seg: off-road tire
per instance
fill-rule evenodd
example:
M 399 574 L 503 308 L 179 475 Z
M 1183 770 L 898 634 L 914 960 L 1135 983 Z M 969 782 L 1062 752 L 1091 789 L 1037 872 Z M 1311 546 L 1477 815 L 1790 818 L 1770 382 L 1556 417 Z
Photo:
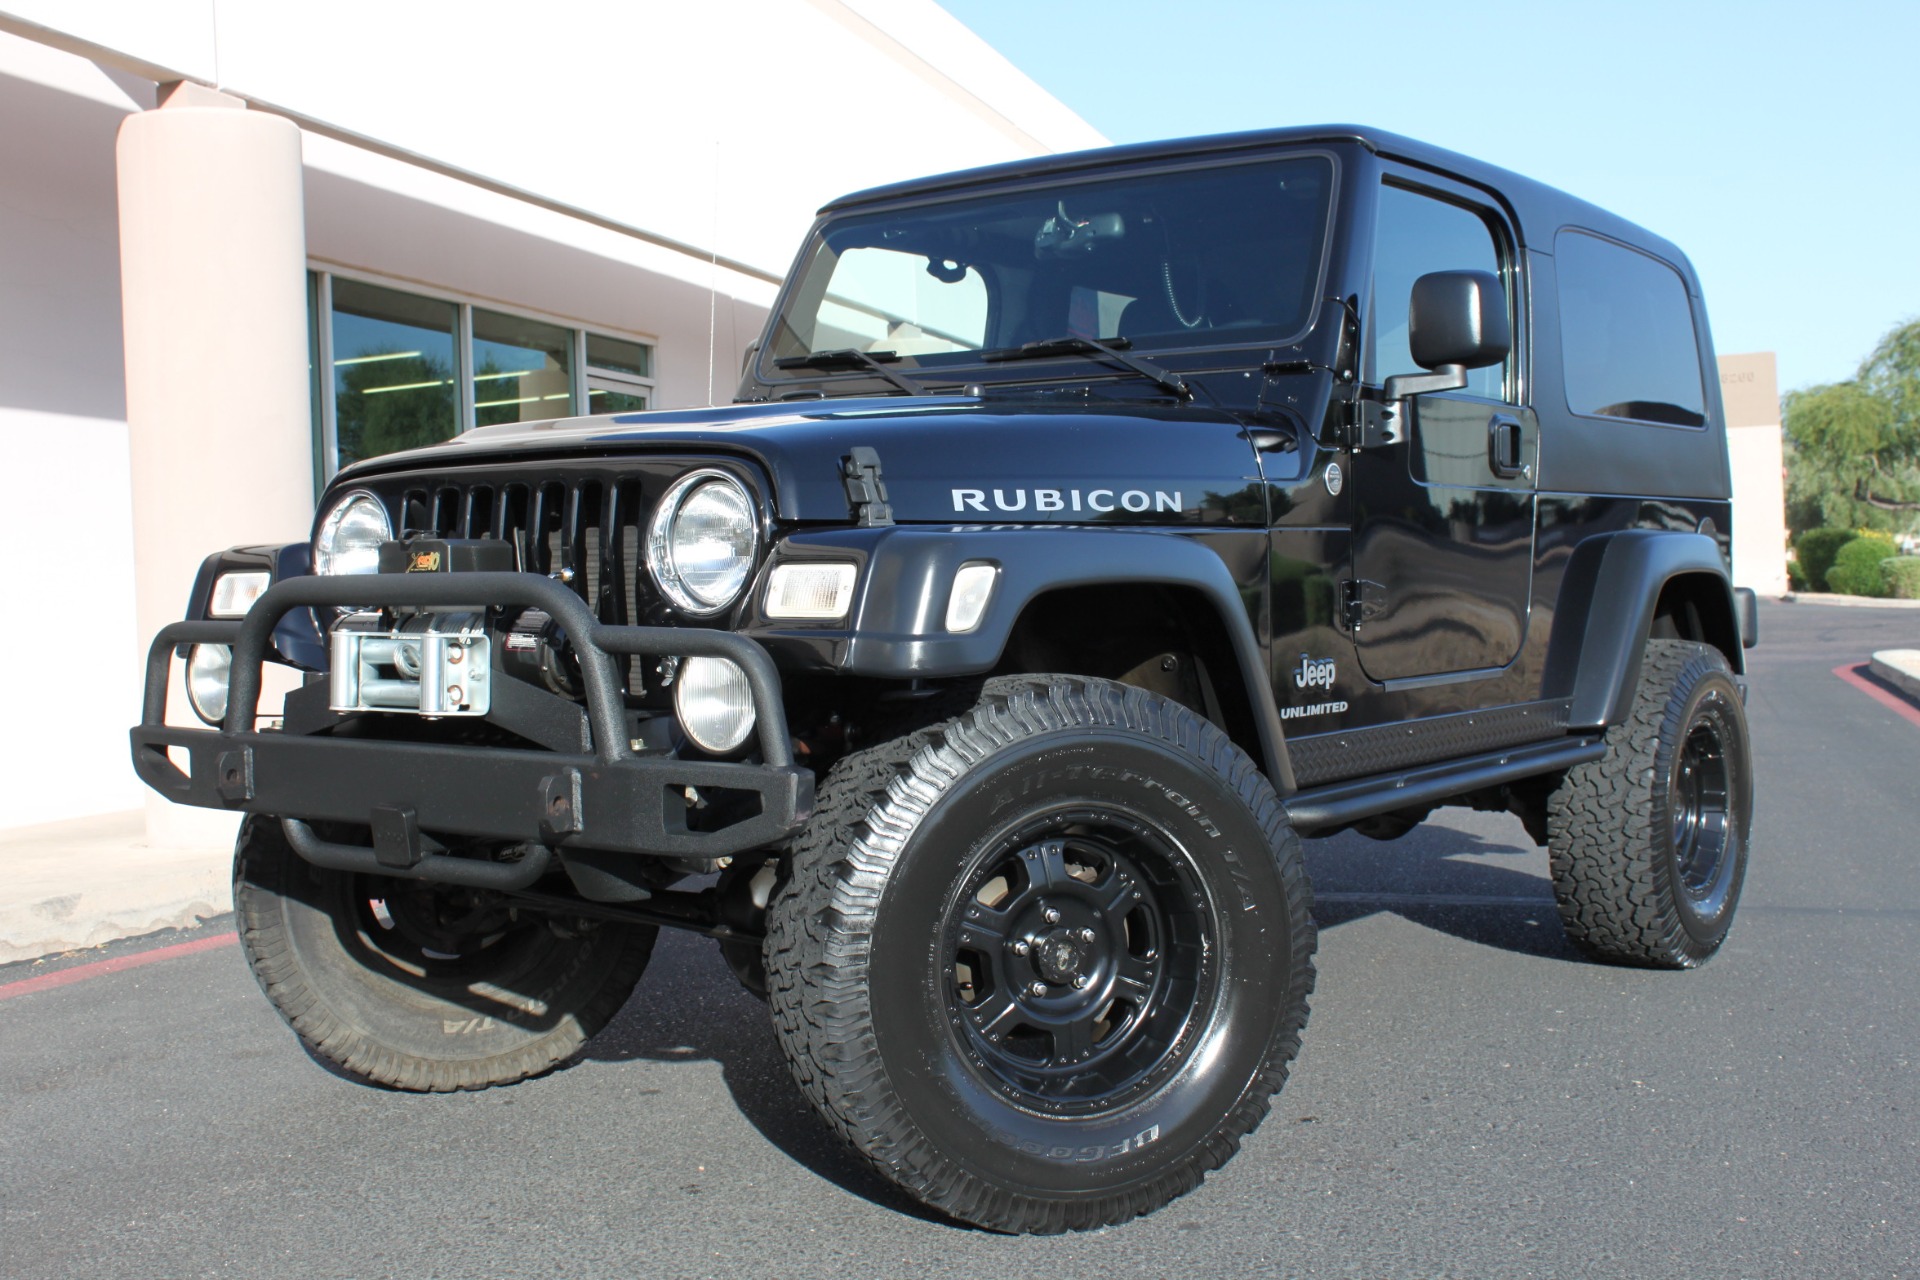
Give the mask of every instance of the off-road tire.
M 424 949 L 393 923 L 402 895 L 436 892 L 419 884 L 319 868 L 307 863 L 289 845 L 276 818 L 248 817 L 236 846 L 234 891 L 239 935 L 248 963 L 265 994 L 314 1056 L 363 1081 L 410 1091 L 468 1091 L 546 1073 L 572 1056 L 621 1009 L 645 969 L 657 932 L 653 927 L 535 915 L 511 921 L 493 912 L 501 927 L 473 938 L 470 955 Z
M 1605 735 L 1606 755 L 1569 771 L 1548 802 L 1548 832 L 1552 878 L 1565 933 L 1585 954 L 1606 962 L 1657 968 L 1693 968 L 1719 949 L 1732 923 L 1745 876 L 1751 826 L 1752 776 L 1748 731 L 1738 687 L 1723 654 L 1707 644 L 1658 639 L 1648 641 L 1631 714 Z M 1710 865 L 1688 833 L 1709 830 L 1717 823 L 1721 841 Z M 1717 769 L 1719 784 L 1702 786 L 1693 779 Z M 1690 827 L 1688 813 L 1699 809 L 1708 828 Z M 1697 803 L 1701 791 L 1721 793 L 1718 803 Z
M 1043 1233 L 1095 1228 L 1157 1209 L 1221 1166 L 1265 1115 L 1298 1050 L 1313 978 L 1314 923 L 1299 842 L 1266 778 L 1218 729 L 1174 701 L 1108 681 L 1061 675 L 990 679 L 969 711 L 852 753 L 831 769 L 771 907 L 765 951 L 775 1029 L 796 1081 L 827 1122 L 883 1175 L 929 1206 L 991 1230 Z M 1194 992 L 1191 1002 L 1109 1004 L 1094 1023 L 1065 1014 L 1061 1031 L 1110 1025 L 1083 1059 L 1043 1036 L 1060 1074 L 1014 1087 L 1007 1063 L 966 1020 L 946 937 L 970 938 L 988 891 L 972 885 L 1000 865 L 1043 867 L 1076 839 L 1113 854 L 1037 872 L 1023 893 L 999 901 L 1068 917 L 1139 883 L 1147 893 L 1116 944 L 1097 915 L 1103 940 L 1077 961 L 1090 973 L 1141 971 L 1138 953 L 1163 956 L 1159 992 Z M 1159 928 L 1156 911 L 1190 932 L 1216 929 L 1205 945 L 1180 943 L 1171 925 L 1159 952 L 1138 941 Z M 1058 982 L 1044 1003 L 1070 1004 L 1081 974 L 1049 971 Z M 1009 973 L 971 951 L 982 987 Z M 1115 1048 L 1130 1017 L 1127 1060 Z M 1093 977 L 1085 999 L 1097 1002 L 1103 978 Z M 1157 1030 L 1185 1017 L 1179 1038 Z

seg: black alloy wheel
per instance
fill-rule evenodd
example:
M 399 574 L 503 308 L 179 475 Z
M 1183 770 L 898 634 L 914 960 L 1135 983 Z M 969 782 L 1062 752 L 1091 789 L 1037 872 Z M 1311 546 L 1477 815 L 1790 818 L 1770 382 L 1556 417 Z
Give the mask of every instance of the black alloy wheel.
M 947 910 L 943 931 L 948 1012 L 971 1060 L 1010 1100 L 1053 1114 L 1074 1115 L 1117 1106 L 1154 1088 L 1167 1074 L 1175 1047 L 1217 987 L 1218 916 L 1189 854 L 1163 829 L 1136 812 L 1101 808 L 1068 808 L 1037 816 L 1005 835 L 978 857 Z
M 541 1074 L 565 1062 L 622 1007 L 645 969 L 656 936 L 654 928 L 526 911 L 498 893 L 317 868 L 299 858 L 274 817 L 250 816 L 241 827 L 235 862 L 235 905 L 243 951 L 262 989 L 313 1055 L 364 1081 L 401 1089 L 429 1091 L 475 1089 Z
M 1691 724 L 1673 772 L 1668 804 L 1672 825 L 1672 846 L 1680 883 L 1700 915 L 1716 915 L 1726 891 L 1730 861 L 1727 857 L 1732 830 L 1730 770 L 1717 722 L 1705 717 Z
M 972 708 L 848 755 L 830 771 L 770 906 L 765 954 L 771 1013 L 795 1079 L 825 1119 L 881 1174 L 936 1210 L 994 1230 L 1043 1233 L 1096 1228 L 1154 1210 L 1218 1169 L 1264 1116 L 1297 1051 L 1312 983 L 1313 919 L 1299 842 L 1265 776 L 1216 728 L 1177 702 L 1108 681 L 1057 675 L 989 679 Z

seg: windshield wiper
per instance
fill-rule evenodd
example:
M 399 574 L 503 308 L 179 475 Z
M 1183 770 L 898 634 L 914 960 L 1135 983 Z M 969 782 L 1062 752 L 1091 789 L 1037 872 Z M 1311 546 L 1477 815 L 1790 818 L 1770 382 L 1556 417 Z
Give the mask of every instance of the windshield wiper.
M 1122 349 L 1131 345 L 1130 339 L 1118 338 L 1105 342 L 1078 335 L 1029 342 L 1015 348 L 983 352 L 980 360 L 998 362 L 1072 354 L 1098 354 L 1122 365 L 1183 400 L 1191 400 L 1194 395 L 1189 385 L 1176 374 L 1144 358 L 1128 354 Z
M 883 362 L 898 361 L 901 357 L 894 351 L 868 352 L 853 348 L 841 348 L 807 353 L 806 355 L 778 358 L 773 361 L 775 367 L 781 369 L 807 368 L 824 369 L 862 368 L 870 370 L 909 394 L 917 396 L 929 394 L 925 387 L 910 378 L 886 368 Z

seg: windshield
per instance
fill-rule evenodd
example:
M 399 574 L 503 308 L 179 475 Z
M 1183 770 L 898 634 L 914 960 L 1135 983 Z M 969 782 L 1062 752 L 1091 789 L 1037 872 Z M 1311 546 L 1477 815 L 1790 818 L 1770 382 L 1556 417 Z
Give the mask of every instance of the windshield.
M 1080 336 L 1140 350 L 1256 345 L 1293 340 L 1307 327 L 1319 289 L 1333 171 L 1329 158 L 1311 155 L 1239 165 L 1071 182 L 984 197 L 954 199 L 876 214 L 854 214 L 830 221 L 817 234 L 777 323 L 768 356 L 792 377 L 818 376 L 817 370 L 849 363 L 802 365 L 808 355 L 852 350 L 922 371 L 979 363 L 979 354 Z

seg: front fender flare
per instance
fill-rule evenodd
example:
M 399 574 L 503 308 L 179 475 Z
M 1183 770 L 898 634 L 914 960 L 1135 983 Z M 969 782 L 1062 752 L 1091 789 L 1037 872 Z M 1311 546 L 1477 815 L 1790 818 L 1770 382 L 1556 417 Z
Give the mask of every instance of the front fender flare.
M 1250 696 L 1268 776 L 1283 796 L 1295 790 L 1284 734 L 1272 696 L 1264 649 L 1254 631 L 1248 603 L 1221 556 L 1198 541 L 1175 534 L 1143 530 L 1069 528 L 958 529 L 947 527 L 894 526 L 882 529 L 798 536 L 790 541 L 816 557 L 839 545 L 864 561 L 839 668 L 851 675 L 897 680 L 982 674 L 996 667 L 1020 614 L 1041 594 L 1065 588 L 1109 584 L 1180 586 L 1200 591 L 1217 613 Z M 977 628 L 959 635 L 944 626 L 951 583 L 960 565 L 975 561 L 991 562 L 1001 571 L 986 612 Z

